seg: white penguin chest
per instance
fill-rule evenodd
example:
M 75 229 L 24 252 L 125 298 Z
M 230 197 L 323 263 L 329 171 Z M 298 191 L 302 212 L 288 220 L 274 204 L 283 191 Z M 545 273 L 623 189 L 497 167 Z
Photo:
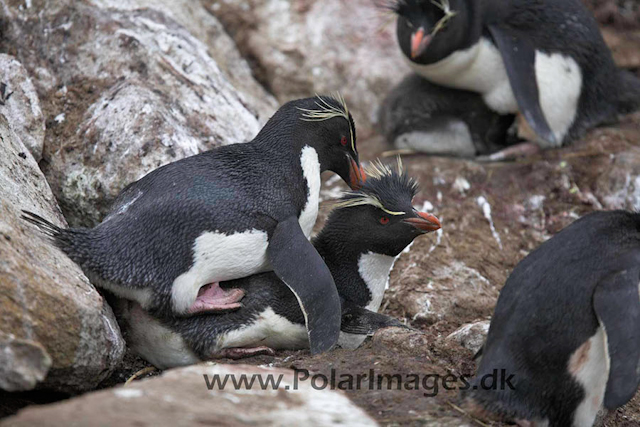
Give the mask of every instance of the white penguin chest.
M 512 89 L 501 54 L 495 45 L 485 38 L 481 38 L 479 42 L 465 50 L 455 52 L 437 63 L 426 65 L 421 65 L 409 61 L 410 66 L 418 73 L 430 81 L 440 85 L 479 93 L 490 108 L 500 114 L 514 114 L 520 111 Z M 556 53 L 550 55 L 536 50 L 535 71 L 539 92 L 540 105 L 550 127 L 560 142 L 565 137 L 575 118 L 582 89 L 582 71 L 573 58 Z
M 301 349 L 309 347 L 307 332 L 304 324 L 299 324 L 293 323 L 287 319 L 275 313 L 271 307 L 267 307 L 264 311 L 257 316 L 256 319 L 246 325 L 222 335 L 218 340 L 216 352 L 226 348 L 248 348 L 260 346 L 266 346 L 275 349 Z
M 371 295 L 371 299 L 365 308 L 372 311 L 377 312 L 381 304 L 384 293 L 388 286 L 390 272 L 395 262 L 396 257 L 378 254 L 369 252 L 360 256 L 358 263 L 358 267 L 359 273 L 368 288 Z
M 593 424 L 598 412 L 602 407 L 607 383 L 609 377 L 610 367 L 610 360 L 608 352 L 606 332 L 601 325 L 596 333 L 573 353 L 570 359 L 568 368 L 573 377 L 580 383 L 586 393 L 583 400 L 577 408 L 573 417 L 573 427 L 579 427 Z
M 307 184 L 307 201 L 299 217 L 299 223 L 306 237 L 309 238 L 317 219 L 319 204 L 319 197 L 321 184 L 320 169 L 320 164 L 317 153 L 313 148 L 307 146 L 303 148 L 300 160 L 304 178 Z
M 388 287 L 389 275 L 397 258 L 389 256 L 372 253 L 361 254 L 358 263 L 358 267 L 359 273 L 366 285 L 372 297 L 365 308 L 375 312 L 379 310 L 385 291 Z M 355 349 L 359 347 L 367 337 L 364 335 L 341 332 L 338 341 L 339 346 L 346 349 Z
M 512 113 L 517 111 L 517 104 L 510 87 L 505 67 L 498 49 L 487 39 L 481 38 L 479 42 L 465 50 L 456 51 L 438 62 L 426 66 L 409 61 L 410 66 L 418 73 L 430 81 L 443 86 L 472 91 L 485 95 L 491 94 L 495 99 L 497 105 L 490 105 L 491 108 L 501 113 Z

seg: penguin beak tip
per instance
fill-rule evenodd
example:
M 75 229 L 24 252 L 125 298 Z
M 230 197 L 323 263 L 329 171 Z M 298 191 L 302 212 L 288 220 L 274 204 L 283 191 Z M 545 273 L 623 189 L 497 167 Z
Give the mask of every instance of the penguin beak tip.
M 441 224 L 439 220 L 436 216 L 423 212 L 417 212 L 416 214 L 417 216 L 413 218 L 408 218 L 403 221 L 412 225 L 421 231 L 425 233 L 433 232 L 441 229 Z
M 353 158 L 350 158 L 350 174 L 349 185 L 352 190 L 359 190 L 363 186 L 366 181 L 366 175 L 362 166 L 357 163 Z

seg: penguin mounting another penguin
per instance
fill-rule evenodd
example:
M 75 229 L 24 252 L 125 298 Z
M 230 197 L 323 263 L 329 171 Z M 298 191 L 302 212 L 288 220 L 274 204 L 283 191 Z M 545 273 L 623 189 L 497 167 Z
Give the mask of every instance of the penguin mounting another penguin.
M 578 220 L 544 243 L 521 261 L 512 272 L 500 294 L 476 374 L 468 391 L 463 393 L 466 408 L 473 413 L 493 413 L 524 426 L 577 427 L 592 426 L 601 408 L 613 409 L 623 405 L 634 396 L 640 383 L 640 214 L 623 211 L 592 212 Z M 510 386 L 502 378 L 499 382 L 506 387 L 484 387 L 482 378 L 498 372 L 509 380 Z
M 356 128 L 343 97 L 318 96 L 289 102 L 280 108 L 251 142 L 226 145 L 158 168 L 125 188 L 102 223 L 91 229 L 79 228 L 61 229 L 33 213 L 25 212 L 24 218 L 40 227 L 67 256 L 77 263 L 93 283 L 121 297 L 137 301 L 142 307 L 161 317 L 186 316 L 239 309 L 244 293 L 241 289 L 225 290 L 218 283 L 272 270 L 295 294 L 304 314 L 313 354 L 330 349 L 338 341 L 341 318 L 340 299 L 328 267 L 308 239 L 317 218 L 322 171 L 330 170 L 338 174 L 355 190 L 365 181 L 356 147 Z
M 337 202 L 321 232 L 313 240 L 313 244 L 326 263 L 336 283 L 342 306 L 342 319 L 339 345 L 344 348 L 354 349 L 379 328 L 391 326 L 405 327 L 399 321 L 378 312 L 395 258 L 417 237 L 441 228 L 438 219 L 430 214 L 416 211 L 412 205 L 412 200 L 417 191 L 417 183 L 398 167 L 396 171 L 379 163 L 367 170 L 367 181 L 361 189 L 346 194 Z M 274 273 L 268 272 L 219 284 L 226 292 L 236 288 L 246 293 L 241 308 L 233 312 L 180 318 L 157 318 L 143 310 L 136 302 L 124 301 L 117 310 L 130 347 L 141 356 L 161 369 L 224 357 L 238 358 L 260 354 L 273 354 L 276 349 L 301 349 L 310 347 L 304 326 L 305 320 L 295 296 Z M 307 266 L 299 265 L 303 271 Z
M 581 137 L 591 128 L 617 120 L 618 116 L 635 111 L 640 107 L 640 79 L 628 72 L 618 69 L 593 17 L 581 0 L 379 0 L 379 4 L 397 14 L 397 37 L 403 55 L 415 72 L 433 84 L 449 88 L 450 92 L 443 94 L 414 84 L 415 92 L 427 97 L 450 96 L 455 102 L 466 102 L 463 90 L 477 93 L 489 109 L 497 115 L 516 115 L 517 136 L 542 148 L 557 147 Z M 432 115 L 456 115 L 457 111 L 446 106 L 441 110 L 426 111 Z M 474 124 L 459 118 L 458 125 L 468 133 L 475 133 Z M 427 140 L 434 139 L 430 132 L 418 128 Z M 417 143 L 415 149 L 430 151 L 424 144 Z M 392 135 L 392 142 L 402 135 Z M 471 139 L 466 145 L 473 147 Z M 407 110 L 411 105 L 402 105 Z

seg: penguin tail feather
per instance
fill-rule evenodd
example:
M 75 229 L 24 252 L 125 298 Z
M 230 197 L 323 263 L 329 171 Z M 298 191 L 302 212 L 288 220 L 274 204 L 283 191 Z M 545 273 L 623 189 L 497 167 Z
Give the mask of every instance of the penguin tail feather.
M 21 218 L 26 221 L 32 224 L 37 226 L 43 233 L 50 237 L 54 239 L 62 233 L 63 229 L 55 225 L 49 221 L 34 213 L 29 211 L 23 210 Z
M 40 231 L 46 235 L 51 240 L 54 245 L 60 249 L 70 258 L 76 262 L 81 262 L 82 260 L 77 253 L 76 247 L 83 230 L 81 229 L 65 229 L 57 226 L 49 221 L 34 213 L 23 209 L 21 218 L 26 221 L 38 227 Z
M 634 112 L 640 108 L 640 79 L 634 74 L 625 70 L 620 70 L 620 94 L 618 108 L 619 114 L 626 114 Z

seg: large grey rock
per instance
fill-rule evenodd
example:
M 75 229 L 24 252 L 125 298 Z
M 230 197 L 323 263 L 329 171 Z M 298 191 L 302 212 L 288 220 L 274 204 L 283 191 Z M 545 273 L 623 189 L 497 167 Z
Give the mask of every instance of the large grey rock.
M 9 391 L 16 391 L 29 390 L 35 388 L 36 384 L 45 378 L 51 366 L 51 359 L 42 345 L 34 341 L 22 339 L 17 339 L 12 335 L 6 334 L 0 331 L 0 388 Z
M 27 72 L 19 61 L 10 55 L 0 54 L 0 82 L 6 85 L 5 95 L 9 96 L 4 105 L 0 107 L 0 112 L 6 119 L 10 127 L 28 149 L 31 154 L 38 162 L 41 158 L 43 149 L 45 130 L 45 121 L 36 90 Z
M 377 109 L 387 93 L 409 70 L 401 56 L 396 40 L 394 19 L 371 0 L 325 0 L 321 1 L 299 0 L 294 1 L 272 0 L 202 0 L 210 12 L 219 18 L 235 39 L 244 55 L 253 59 L 254 71 L 259 79 L 282 101 L 315 93 L 339 91 L 345 96 L 354 114 L 361 135 L 368 133 L 377 119 Z
M 483 346 L 489 330 L 490 322 L 487 320 L 478 322 L 466 324 L 462 326 L 448 336 L 447 339 L 455 342 L 476 354 Z
M 206 364 L 166 371 L 162 376 L 136 382 L 129 386 L 95 392 L 66 402 L 23 410 L 19 414 L 0 423 L 1 427 L 34 426 L 115 426 L 120 427 L 217 425 L 224 426 L 348 426 L 361 427 L 378 425 L 364 411 L 356 406 L 340 392 L 314 389 L 309 382 L 299 382 L 296 391 L 293 371 L 242 365 L 224 365 Z M 251 387 L 242 386 L 235 389 L 231 385 L 231 378 L 223 390 L 218 387 L 208 388 L 205 376 L 211 381 L 215 374 L 223 378 L 227 374 L 234 375 L 237 380 L 243 375 L 256 380 Z M 270 375 L 273 379 L 283 378 L 279 390 L 259 388 L 258 375 L 265 382 Z
M 242 102 L 246 108 L 258 115 L 260 122 L 265 122 L 272 114 L 276 105 L 275 100 L 253 76 L 250 66 L 240 54 L 234 42 L 226 32 L 220 21 L 206 11 L 200 1 L 186 0 L 90 0 L 90 3 L 100 7 L 125 11 L 133 11 L 137 9 L 153 9 L 161 12 L 173 20 L 206 46 L 208 54 L 215 60 L 216 64 L 237 91 L 236 95 Z
M 12 391 L 33 389 L 41 380 L 44 387 L 73 392 L 92 389 L 112 371 L 122 358 L 124 351 L 124 343 L 118 326 L 109 307 L 77 266 L 42 237 L 38 231 L 20 218 L 22 209 L 34 211 L 60 226 L 66 226 L 44 176 L 20 139 L 10 128 L 5 118 L 0 114 L 0 235 L 0 388 Z
M 152 2 L 127 3 L 57 0 L 52 2 L 33 2 L 30 8 L 17 3 L 4 4 L 7 26 L 1 46 L 14 52 L 32 75 L 47 118 L 44 159 L 41 165 L 67 219 L 74 225 L 93 225 L 100 220 L 115 197 L 124 186 L 163 164 L 221 145 L 247 141 L 255 136 L 270 113 L 275 111 L 276 103 L 250 76 L 248 66 L 239 56 L 232 42 L 212 16 L 184 2 L 158 2 L 158 9 L 136 9 Z M 206 44 L 192 34 L 190 30 L 205 38 Z

